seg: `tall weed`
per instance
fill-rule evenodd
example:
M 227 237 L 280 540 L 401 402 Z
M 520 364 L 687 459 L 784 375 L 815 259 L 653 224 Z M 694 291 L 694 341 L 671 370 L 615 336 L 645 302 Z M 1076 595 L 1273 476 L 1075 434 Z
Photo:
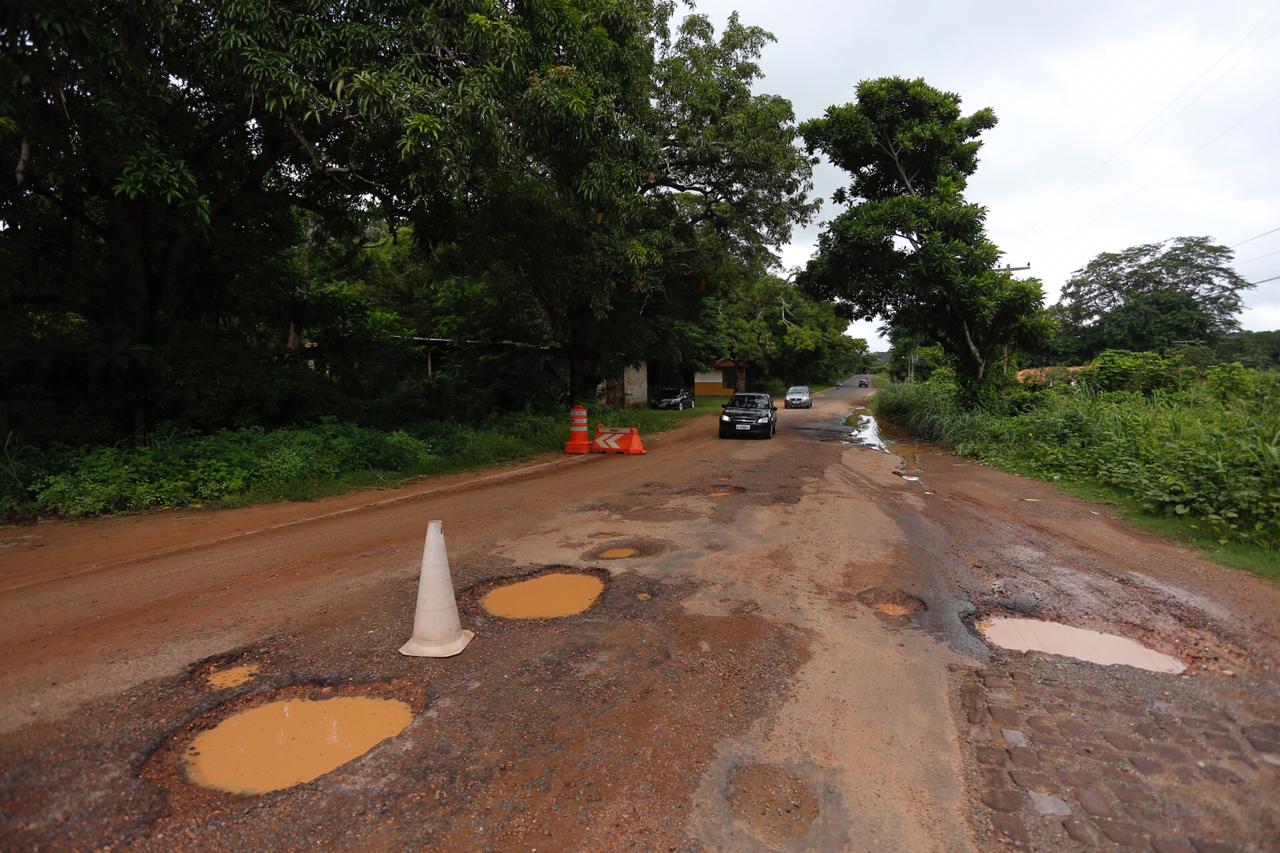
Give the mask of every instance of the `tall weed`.
M 1195 528 L 1212 531 L 1221 543 L 1240 542 L 1280 551 L 1280 375 L 1231 367 L 1210 374 L 1208 381 L 1180 387 L 1121 391 L 1095 391 L 1087 384 L 1054 387 L 1034 394 L 1034 404 L 1013 414 L 960 406 L 954 386 L 948 383 L 892 384 L 882 388 L 871 401 L 878 415 L 966 455 L 1051 479 L 1066 477 L 1091 480 L 1133 496 L 1154 514 L 1186 517 Z

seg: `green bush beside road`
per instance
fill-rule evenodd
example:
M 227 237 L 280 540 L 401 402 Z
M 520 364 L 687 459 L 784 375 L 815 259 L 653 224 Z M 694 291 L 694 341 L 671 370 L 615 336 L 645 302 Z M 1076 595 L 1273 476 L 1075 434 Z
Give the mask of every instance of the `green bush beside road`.
M 1162 530 L 1175 530 L 1211 547 L 1255 549 L 1273 556 L 1280 552 L 1280 374 L 1227 365 L 1214 366 L 1202 380 L 1171 373 L 1161 387 L 1152 387 L 1147 376 L 1124 382 L 1125 371 L 1112 365 L 1101 383 L 1093 377 L 1031 393 L 1017 386 L 979 406 L 966 408 L 946 371 L 940 371 L 924 383 L 883 385 L 871 401 L 874 411 L 887 420 L 912 429 L 917 436 L 1014 471 L 1077 486 L 1101 488 L 1152 516 L 1178 521 Z M 1098 384 L 1139 390 L 1097 390 Z
M 339 422 L 273 430 L 254 428 L 197 436 L 152 436 L 144 447 L 120 445 L 68 448 L 7 447 L 3 485 L 0 489 L 0 513 L 7 518 L 36 515 L 79 517 L 182 506 L 225 506 L 286 499 L 306 499 L 363 486 L 394 485 L 414 477 L 447 473 L 516 460 L 559 448 L 568 437 L 567 414 L 516 413 L 473 425 L 449 422 L 415 424 L 391 431 Z M 713 410 L 705 406 L 682 412 L 591 408 L 591 421 L 638 427 L 642 435 L 667 429 L 688 417 Z

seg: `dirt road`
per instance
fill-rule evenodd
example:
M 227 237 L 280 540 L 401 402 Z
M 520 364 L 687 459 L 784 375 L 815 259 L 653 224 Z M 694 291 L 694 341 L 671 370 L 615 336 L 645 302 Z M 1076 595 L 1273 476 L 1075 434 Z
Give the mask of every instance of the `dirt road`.
M 0 832 L 7 848 L 282 849 L 311 844 L 381 849 L 928 850 L 994 849 L 1280 850 L 1280 589 L 1131 530 L 1098 506 L 920 445 L 859 446 L 843 423 L 867 393 L 847 387 L 818 397 L 812 410 L 783 411 L 774 441 L 718 441 L 712 414 L 648 441 L 647 457 L 541 458 L 518 468 L 309 503 L 0 530 Z M 193 786 L 183 768 L 191 738 L 236 711 L 275 699 L 397 698 L 413 711 L 409 727 L 316 781 L 254 797 Z M 1126 636 L 1189 665 L 1182 676 L 988 648 L 973 626 L 988 616 L 1031 616 Z M 478 635 L 462 656 L 446 660 L 406 658 L 395 651 L 409 635 L 421 539 L 430 518 L 443 518 L 464 623 Z M 486 614 L 479 596 L 496 582 L 553 568 L 601 571 L 608 584 L 592 608 L 558 620 L 506 620 Z M 239 664 L 258 667 L 246 683 L 218 688 L 206 676 Z

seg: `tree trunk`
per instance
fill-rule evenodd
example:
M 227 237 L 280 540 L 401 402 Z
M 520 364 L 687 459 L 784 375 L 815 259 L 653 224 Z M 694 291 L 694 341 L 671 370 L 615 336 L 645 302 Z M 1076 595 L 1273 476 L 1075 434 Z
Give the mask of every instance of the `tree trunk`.
M 144 203 L 138 200 L 116 199 L 112 204 L 109 241 L 113 271 L 110 304 L 106 307 L 107 325 L 114 339 L 106 342 L 109 347 L 123 346 L 126 360 L 121 376 L 124 385 L 120 395 L 128 409 L 127 427 L 136 446 L 143 444 L 149 425 L 147 390 L 133 364 L 131 348 L 139 344 L 154 348 L 156 335 L 156 307 L 147 257 L 146 213 Z

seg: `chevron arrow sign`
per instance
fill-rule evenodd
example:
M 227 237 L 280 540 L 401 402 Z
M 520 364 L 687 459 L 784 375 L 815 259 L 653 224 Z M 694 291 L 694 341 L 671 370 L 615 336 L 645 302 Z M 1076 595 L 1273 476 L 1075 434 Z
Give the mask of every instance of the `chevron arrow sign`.
M 625 433 L 605 433 L 597 436 L 593 441 L 596 447 L 602 450 L 620 452 L 622 449 L 618 443 L 628 435 Z

